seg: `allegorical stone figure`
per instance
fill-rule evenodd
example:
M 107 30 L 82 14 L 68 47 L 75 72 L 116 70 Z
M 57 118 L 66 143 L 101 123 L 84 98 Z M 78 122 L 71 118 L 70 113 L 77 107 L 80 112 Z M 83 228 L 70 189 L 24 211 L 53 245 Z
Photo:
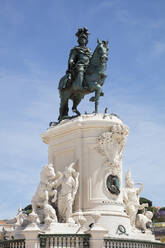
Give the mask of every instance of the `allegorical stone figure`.
M 32 205 L 33 213 L 37 215 L 40 223 L 48 224 L 48 225 L 52 222 L 74 223 L 74 220 L 72 218 L 72 208 L 76 193 L 77 193 L 78 187 L 79 181 L 78 183 L 79 173 L 72 167 L 77 163 L 73 163 L 64 169 L 64 173 L 59 172 L 59 171 L 55 173 L 54 169 L 53 164 L 49 164 L 44 166 L 40 174 L 40 182 L 36 191 L 32 199 Z M 56 214 L 56 210 L 58 210 L 58 220 Z
M 14 221 L 15 226 L 21 226 L 26 218 L 27 217 L 25 213 L 23 213 L 21 208 L 18 208 L 18 210 L 17 214 L 14 218 L 15 223 Z
M 135 223 L 138 210 L 141 210 L 148 206 L 148 203 L 140 204 L 139 200 L 139 196 L 143 189 L 143 187 L 141 183 L 139 188 L 135 188 L 134 185 L 134 183 L 131 178 L 131 174 L 129 170 L 126 174 L 125 179 L 125 187 L 123 190 L 123 199 L 125 206 L 126 212 L 130 219 L 130 224 L 131 222 L 132 227 L 135 227 Z
M 65 167 L 65 169 L 63 173 L 63 177 L 58 181 L 58 185 L 62 187 L 60 189 L 58 192 L 58 200 L 57 204 L 58 208 L 58 217 L 60 222 L 70 223 L 74 223 L 74 221 L 72 218 L 72 207 L 74 202 L 75 196 L 77 192 L 79 183 L 78 178 L 79 180 L 79 174 L 73 167 L 75 164 L 75 162 L 68 167 Z
M 72 49 L 71 49 L 68 62 L 68 69 L 66 73 L 66 79 L 63 83 L 63 88 L 70 85 L 74 82 L 75 87 L 79 90 L 80 90 L 84 87 L 83 82 L 84 78 L 84 74 L 86 70 L 89 63 L 90 59 L 92 55 L 91 50 L 88 48 L 86 46 L 88 42 L 88 38 L 89 34 L 88 30 L 85 26 L 84 28 L 79 28 L 77 33 L 76 34 L 77 38 L 78 36 L 78 46 L 76 46 Z
M 57 193 L 56 187 L 57 173 L 54 172 L 54 169 L 53 164 L 49 164 L 44 166 L 40 174 L 40 182 L 38 186 L 37 190 L 34 195 L 32 199 L 32 208 L 34 212 L 38 215 L 41 223 L 45 222 L 45 219 L 50 218 L 56 222 L 57 222 L 56 212 L 54 208 L 52 207 L 52 203 L 54 203 L 56 201 Z
M 153 213 L 151 211 L 147 211 L 142 214 L 137 214 L 136 221 L 136 227 L 142 231 L 144 233 L 145 233 L 147 229 L 151 229 L 152 225 L 152 221 Z

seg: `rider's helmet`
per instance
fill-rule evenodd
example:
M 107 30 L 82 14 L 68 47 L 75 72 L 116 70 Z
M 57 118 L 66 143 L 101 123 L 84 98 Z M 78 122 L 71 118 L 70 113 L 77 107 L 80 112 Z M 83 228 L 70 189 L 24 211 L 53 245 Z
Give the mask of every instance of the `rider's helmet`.
M 80 38 L 84 38 L 86 41 L 86 45 L 88 42 L 88 37 L 90 33 L 89 33 L 87 28 L 85 27 L 83 28 L 79 28 L 76 34 L 76 35 L 78 38 L 78 43 L 80 39 Z

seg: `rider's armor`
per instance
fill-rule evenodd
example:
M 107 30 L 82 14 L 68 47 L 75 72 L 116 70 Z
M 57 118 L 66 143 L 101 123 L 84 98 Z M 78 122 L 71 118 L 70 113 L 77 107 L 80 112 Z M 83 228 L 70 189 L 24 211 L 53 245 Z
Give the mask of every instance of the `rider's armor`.
M 90 59 L 92 55 L 90 49 L 84 46 L 75 46 L 70 52 L 69 60 L 68 61 L 68 69 L 67 73 L 71 80 L 71 82 L 75 81 L 75 85 L 80 89 L 83 88 L 83 84 L 84 74 L 86 70 L 89 63 Z

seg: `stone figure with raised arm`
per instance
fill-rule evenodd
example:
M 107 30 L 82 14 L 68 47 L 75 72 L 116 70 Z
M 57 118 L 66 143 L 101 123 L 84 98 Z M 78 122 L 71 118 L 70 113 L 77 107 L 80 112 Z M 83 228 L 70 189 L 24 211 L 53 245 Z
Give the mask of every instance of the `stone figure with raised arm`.
M 126 212 L 130 219 L 130 224 L 131 222 L 132 227 L 135 227 L 135 223 L 138 210 L 141 210 L 148 206 L 148 204 L 140 204 L 139 200 L 139 196 L 143 189 L 143 186 L 140 182 L 139 185 L 140 185 L 139 188 L 135 188 L 134 185 L 134 183 L 131 178 L 131 174 L 129 170 L 126 174 L 125 179 L 125 187 L 123 190 L 123 201 L 125 205 Z
M 56 174 L 54 170 L 53 164 L 49 164 L 44 166 L 40 174 L 40 182 L 36 191 L 32 199 L 32 208 L 34 212 L 38 215 L 41 223 L 44 222 L 45 218 L 48 218 L 48 216 L 56 221 L 57 221 L 56 213 L 55 210 L 52 205 L 56 202 L 57 196 L 56 183 L 59 176 L 57 172 Z
M 28 216 L 24 213 L 23 213 L 21 208 L 18 208 L 18 210 L 17 214 L 14 218 L 15 223 L 14 221 L 15 226 L 22 226 L 22 225 L 24 221 L 27 217 Z
M 79 184 L 79 173 L 72 167 L 74 167 L 76 163 L 74 162 L 67 167 L 66 166 L 62 177 L 58 182 L 58 186 L 59 184 L 60 188 L 58 192 L 58 199 L 57 203 L 58 207 L 58 213 L 59 221 L 61 222 L 70 223 L 74 223 L 74 221 L 72 218 L 72 208 L 78 188 Z

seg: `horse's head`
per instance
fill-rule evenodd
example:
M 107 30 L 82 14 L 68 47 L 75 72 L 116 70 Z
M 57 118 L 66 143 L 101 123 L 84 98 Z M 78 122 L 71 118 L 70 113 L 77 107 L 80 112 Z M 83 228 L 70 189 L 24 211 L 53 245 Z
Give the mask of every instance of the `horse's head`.
M 107 62 L 108 58 L 108 52 L 109 50 L 108 45 L 108 41 L 100 41 L 98 38 L 97 40 L 98 46 L 97 44 L 96 50 L 99 60 L 100 58 L 100 63 L 103 64 L 105 64 Z
M 104 81 L 106 77 L 105 71 L 106 69 L 106 65 L 108 58 L 108 49 L 109 51 L 108 45 L 108 41 L 101 41 L 97 40 L 97 46 L 95 49 L 89 64 L 87 68 L 86 75 L 86 76 L 85 80 L 88 82 L 94 82 L 94 81 L 101 85 L 103 85 Z

